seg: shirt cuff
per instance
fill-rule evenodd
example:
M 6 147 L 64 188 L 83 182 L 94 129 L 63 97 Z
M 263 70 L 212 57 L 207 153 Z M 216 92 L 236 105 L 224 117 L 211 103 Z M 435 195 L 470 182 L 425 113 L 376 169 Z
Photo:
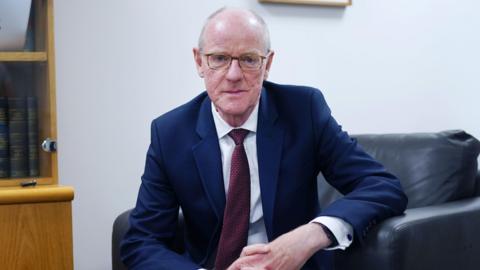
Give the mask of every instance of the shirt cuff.
M 351 225 L 342 219 L 336 217 L 326 216 L 319 216 L 310 222 L 319 223 L 327 227 L 332 233 L 335 237 L 338 243 L 338 245 L 324 249 L 327 250 L 331 250 L 340 249 L 344 250 L 352 244 L 353 240 L 353 229 Z

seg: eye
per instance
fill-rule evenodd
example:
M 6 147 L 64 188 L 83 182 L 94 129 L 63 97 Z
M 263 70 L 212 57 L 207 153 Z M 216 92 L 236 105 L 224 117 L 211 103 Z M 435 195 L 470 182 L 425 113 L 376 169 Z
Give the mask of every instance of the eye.
M 240 56 L 240 61 L 241 61 L 247 65 L 251 65 L 255 66 L 258 62 L 259 60 L 259 56 L 255 55 L 250 55 L 250 54 L 248 55 L 244 55 Z
M 240 64 L 241 64 L 243 68 L 250 69 L 257 69 L 261 64 L 261 57 L 255 54 L 245 54 L 239 57 Z
M 217 63 L 221 63 L 228 62 L 229 58 L 229 56 L 220 54 L 213 54 L 209 56 L 211 61 Z

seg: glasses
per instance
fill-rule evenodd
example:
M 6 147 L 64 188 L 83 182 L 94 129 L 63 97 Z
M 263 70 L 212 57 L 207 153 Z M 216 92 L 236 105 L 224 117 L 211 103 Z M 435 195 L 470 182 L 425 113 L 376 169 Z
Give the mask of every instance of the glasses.
M 209 54 L 204 54 L 207 58 L 207 63 L 210 68 L 216 70 L 222 69 L 226 69 L 230 67 L 232 60 L 237 60 L 239 65 L 242 70 L 259 70 L 263 64 L 264 58 L 265 60 L 267 56 L 258 55 L 253 53 L 245 54 L 241 55 L 237 57 L 234 57 L 230 55 L 219 53 L 213 53 Z

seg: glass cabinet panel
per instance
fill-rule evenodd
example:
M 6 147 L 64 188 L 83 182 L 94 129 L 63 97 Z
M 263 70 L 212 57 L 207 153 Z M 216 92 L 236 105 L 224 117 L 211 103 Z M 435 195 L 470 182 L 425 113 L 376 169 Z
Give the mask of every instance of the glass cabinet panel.
M 42 149 L 41 145 L 44 140 L 55 137 L 52 121 L 52 107 L 47 76 L 47 62 L 0 62 L 0 181 L 21 178 L 25 179 L 52 178 L 52 152 L 47 152 Z

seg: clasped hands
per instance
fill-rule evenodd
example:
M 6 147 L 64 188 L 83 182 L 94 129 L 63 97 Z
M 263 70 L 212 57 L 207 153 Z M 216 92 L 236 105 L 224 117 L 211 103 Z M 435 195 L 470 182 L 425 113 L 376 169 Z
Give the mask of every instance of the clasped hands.
M 329 246 L 331 242 L 328 238 L 320 225 L 316 223 L 308 223 L 297 228 L 287 233 L 282 235 L 270 243 L 264 244 L 256 244 L 245 247 L 240 256 L 227 270 L 295 270 L 300 269 L 311 256 L 319 250 Z

